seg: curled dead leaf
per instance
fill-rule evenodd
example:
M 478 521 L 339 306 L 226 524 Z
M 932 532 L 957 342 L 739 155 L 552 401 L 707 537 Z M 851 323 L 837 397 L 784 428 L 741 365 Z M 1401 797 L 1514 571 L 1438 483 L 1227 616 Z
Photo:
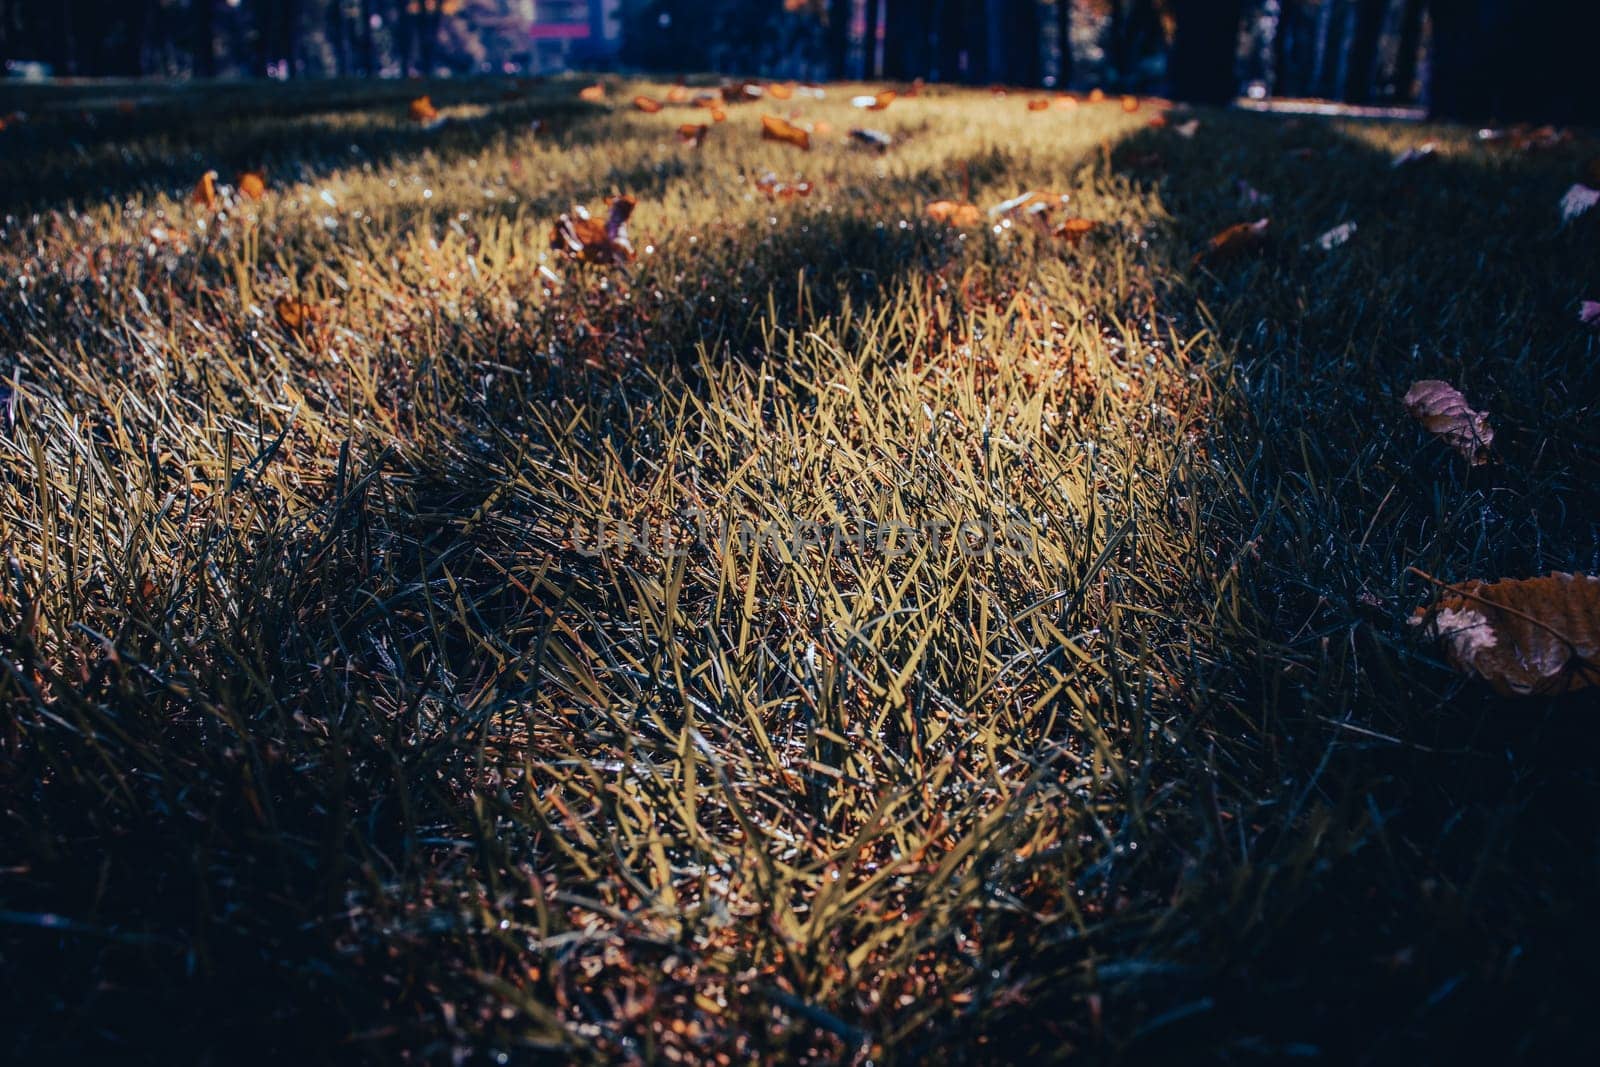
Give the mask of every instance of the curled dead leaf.
M 809 197 L 814 186 L 808 181 L 783 182 L 775 174 L 767 173 L 757 180 L 756 187 L 770 200 L 790 200 L 800 197 Z
M 1593 327 L 1600 327 L 1600 301 L 1590 300 L 1585 300 L 1580 303 L 1579 320 L 1582 325 Z
M 1140 107 L 1140 101 L 1136 96 L 1128 95 L 1124 95 L 1121 99 L 1121 107 L 1123 111 L 1130 114 L 1138 111 Z
M 695 148 L 700 148 L 712 128 L 707 124 L 686 123 L 679 126 L 677 132 L 680 141 Z
M 766 89 L 767 93 L 775 99 L 782 100 L 788 100 L 792 98 L 794 90 L 793 85 L 777 83 L 767 85 Z
M 266 193 L 266 186 L 264 176 L 258 172 L 242 172 L 237 179 L 237 187 L 240 195 L 248 199 L 257 201 L 263 199 Z
M 633 104 L 636 109 L 647 114 L 652 114 L 660 112 L 664 105 L 650 97 L 643 95 L 638 95 L 633 100 Z
M 690 99 L 690 95 L 688 89 L 680 83 L 669 88 L 665 98 L 667 103 L 677 105 L 686 104 Z
M 1088 94 L 1088 102 L 1094 104 L 1103 103 L 1106 99 L 1106 95 L 1103 90 L 1099 88 L 1095 88 Z
M 606 97 L 606 88 L 604 83 L 598 82 L 581 89 L 578 94 L 580 99 L 586 102 L 596 103 L 603 102 Z
M 214 169 L 202 175 L 191 193 L 192 202 L 210 211 L 216 210 L 218 203 L 218 197 L 216 185 L 218 175 Z
M 983 226 L 985 222 L 985 215 L 975 204 L 948 200 L 938 200 L 928 204 L 926 210 L 929 217 L 936 221 L 946 223 L 958 229 L 971 229 Z
M 1054 236 L 1062 239 L 1071 245 L 1076 245 L 1086 236 L 1098 227 L 1098 222 L 1080 217 L 1074 217 L 1065 220 L 1052 231 Z
M 1600 577 L 1557 572 L 1541 578 L 1487 582 L 1473 580 L 1447 587 L 1433 606 L 1419 609 L 1410 621 L 1444 643 L 1447 659 L 1457 670 L 1480 677 L 1501 695 L 1557 695 L 1600 684 Z
M 635 199 L 626 195 L 608 198 L 608 214 L 604 223 L 592 217 L 581 204 L 571 213 L 561 215 L 552 231 L 550 241 L 551 248 L 577 261 L 605 265 L 621 265 L 632 261 L 637 257 L 628 236 L 626 225 L 636 205 Z
M 1575 183 L 1565 193 L 1560 203 L 1560 209 L 1563 225 L 1585 214 L 1600 202 L 1600 189 L 1592 188 L 1581 183 Z
M 1048 110 L 1050 106 L 1049 100 L 1045 98 L 1030 99 L 1027 103 L 1027 107 L 1030 112 L 1042 112 Z
M 1264 217 L 1254 222 L 1238 223 L 1219 232 L 1208 241 L 1207 246 L 1194 256 L 1192 265 L 1197 267 L 1204 262 L 1220 262 L 1235 258 L 1247 252 L 1261 247 L 1266 241 L 1271 220 Z
M 1463 395 L 1448 383 L 1438 380 L 1419 380 L 1410 387 L 1403 401 L 1408 411 L 1430 432 L 1438 436 L 1468 459 L 1475 466 L 1487 463 L 1494 435 L 1487 414 L 1475 411 L 1468 405 Z
M 849 135 L 853 142 L 862 147 L 882 152 L 887 151 L 894 143 L 893 138 L 885 132 L 868 128 L 854 128 L 849 131 Z
M 319 306 L 288 295 L 277 297 L 274 303 L 274 309 L 279 322 L 289 332 L 297 335 L 302 334 L 319 324 L 323 316 L 322 310 Z
M 805 129 L 777 116 L 765 115 L 762 118 L 762 136 L 764 140 L 770 140 L 788 144 L 803 150 L 810 151 L 810 135 Z
M 414 122 L 425 125 L 438 121 L 439 113 L 433 104 L 430 96 L 425 95 L 411 101 L 408 106 L 409 117 Z

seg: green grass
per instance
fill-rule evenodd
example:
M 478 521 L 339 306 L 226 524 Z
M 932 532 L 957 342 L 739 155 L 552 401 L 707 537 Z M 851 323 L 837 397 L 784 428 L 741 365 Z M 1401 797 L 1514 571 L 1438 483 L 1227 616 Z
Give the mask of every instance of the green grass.
M 690 111 L 633 112 L 631 84 L 588 106 L 567 81 L 522 91 L 481 82 L 428 86 L 450 123 L 423 131 L 404 118 L 411 85 L 158 90 L 128 113 L 85 89 L 27 97 L 28 123 L 0 132 L 0 362 L 14 419 L 0 411 L 1 981 L 13 1058 L 524 1060 L 1147 1061 L 1540 1059 L 1583 1039 L 1600 961 L 1600 794 L 1593 695 L 1509 702 L 1448 670 L 1405 620 L 1439 580 L 1600 570 L 1600 344 L 1576 322 L 1577 301 L 1599 295 L 1593 218 L 1560 228 L 1555 206 L 1593 142 L 1523 156 L 1476 143 L 1470 131 L 1206 112 L 1192 141 L 1111 105 L 1030 114 L 1020 96 L 935 92 L 862 119 L 843 88 L 781 107 L 833 125 L 809 155 L 758 139 L 761 104 L 735 106 L 698 153 L 674 141 Z M 795 523 L 1026 526 L 1019 552 L 973 552 L 946 536 L 897 554 L 851 544 L 741 544 L 737 531 Z M 923 216 L 966 185 L 984 207 L 1031 188 L 1065 191 L 1098 228 L 1076 247 L 1016 227 L 960 234 Z M 1418 377 L 1448 378 L 1495 418 L 1496 462 L 1475 470 L 1416 428 L 1398 399 Z M 578 268 L 546 255 L 554 216 L 620 191 L 637 197 L 632 268 Z M 266 168 L 269 198 L 214 217 L 186 201 L 205 169 Z M 1264 213 L 1274 220 L 1270 246 L 1231 264 L 1190 265 L 1210 233 Z M 817 183 L 810 198 L 771 204 L 753 184 L 766 171 Z M 648 523 L 649 540 L 585 551 L 599 521 Z M 290 294 L 320 305 L 314 330 L 286 331 L 272 305 Z M 884 155 L 852 149 L 843 133 L 865 123 L 902 138 Z M 1432 138 L 1435 161 L 1396 172 L 1390 156 Z M 1349 245 L 1325 253 L 1314 238 L 1345 220 L 1360 226 Z M 1240 180 L 1273 198 L 1266 208 L 1240 202 Z

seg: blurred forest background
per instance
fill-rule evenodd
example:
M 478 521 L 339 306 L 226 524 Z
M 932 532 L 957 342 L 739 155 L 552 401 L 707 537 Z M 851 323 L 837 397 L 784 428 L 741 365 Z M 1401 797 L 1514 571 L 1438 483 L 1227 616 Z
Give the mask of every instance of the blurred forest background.
M 1022 85 L 1164 93 L 1196 102 L 1224 103 L 1237 95 L 1324 98 L 1356 104 L 1425 104 L 1436 115 L 1595 122 L 1600 103 L 1590 59 L 1600 39 L 1600 2 L 1564 0 L 0 0 L 0 56 L 10 77 L 379 77 L 544 73 L 573 68 L 718 73 L 807 79 L 854 78 Z

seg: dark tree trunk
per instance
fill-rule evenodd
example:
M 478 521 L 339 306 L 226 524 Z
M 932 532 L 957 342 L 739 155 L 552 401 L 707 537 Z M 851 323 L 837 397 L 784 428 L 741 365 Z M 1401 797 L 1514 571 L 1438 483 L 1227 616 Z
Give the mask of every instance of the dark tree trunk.
M 1349 17 L 1352 13 L 1344 0 L 1328 0 L 1327 7 L 1328 12 L 1327 27 L 1324 42 L 1324 61 L 1322 65 L 1322 77 L 1318 86 L 1318 94 L 1327 99 L 1342 99 L 1345 93 L 1347 69 L 1348 50 L 1350 46 L 1350 24 Z
M 215 0 L 191 0 L 194 18 L 193 59 L 195 72 L 198 77 L 213 78 L 217 76 Z
M 286 78 L 294 78 L 299 71 L 298 59 L 300 0 L 279 0 L 278 54 L 284 65 Z
M 1385 17 L 1388 7 L 1388 0 L 1358 0 L 1354 30 L 1350 45 L 1346 100 L 1358 104 L 1368 103 L 1372 99 L 1374 77 L 1377 66 L 1379 45 Z
M 1295 22 L 1298 9 L 1295 0 L 1281 0 L 1278 17 L 1274 26 L 1272 45 L 1272 92 L 1274 96 L 1286 96 L 1290 94 L 1291 84 L 1291 67 L 1293 56 L 1291 46 L 1295 30 Z
M 1231 102 L 1236 94 L 1235 68 L 1241 0 L 1173 0 L 1172 9 L 1177 25 L 1169 66 L 1173 95 L 1179 99 L 1200 104 L 1224 105 Z
M 888 0 L 885 35 L 884 76 L 891 79 L 910 80 L 927 74 L 932 64 L 931 49 L 933 12 L 925 0 Z
M 830 76 L 839 79 L 847 77 L 851 38 L 850 27 L 853 5 L 851 0 L 829 0 L 827 11 L 826 46 L 828 67 Z
M 432 76 L 434 69 L 435 52 L 440 28 L 442 0 L 422 0 L 420 15 L 421 54 L 422 72 L 425 76 Z
M 1014 85 L 1037 86 L 1042 82 L 1040 46 L 1040 22 L 1037 0 L 1002 0 L 1000 35 L 1004 48 L 1005 80 Z
M 1070 88 L 1074 73 L 1074 61 L 1072 43 L 1072 0 L 1056 0 L 1057 30 L 1058 47 L 1057 80 L 1058 87 L 1064 90 Z
M 349 27 L 343 0 L 327 0 L 327 35 L 334 62 L 334 71 L 342 78 L 350 73 L 351 63 L 351 53 Z
M 1485 71 L 1498 68 L 1484 66 L 1485 62 L 1501 59 L 1485 50 L 1484 20 L 1480 6 L 1475 0 L 1440 1 L 1436 0 L 1430 6 L 1433 31 L 1433 47 L 1431 52 L 1430 109 L 1435 117 L 1464 120 L 1486 117 L 1490 109 L 1491 95 Z
M 393 28 L 394 47 L 402 76 L 409 75 L 413 70 L 413 22 L 408 3 L 404 0 L 393 0 L 390 24 Z
M 1416 98 L 1415 87 L 1418 68 L 1418 59 L 1421 45 L 1423 17 L 1425 9 L 1425 0 L 1404 0 L 1400 24 L 1395 65 L 1389 81 L 1390 92 L 1394 99 L 1401 101 L 1410 101 Z
M 864 80 L 872 80 L 880 77 L 881 73 L 878 63 L 878 43 L 880 28 L 880 0 L 865 0 L 865 31 L 862 76 Z
M 361 57 L 362 73 L 368 77 L 378 76 L 379 72 L 372 22 L 372 0 L 361 0 L 359 9 L 360 23 L 358 27 Z

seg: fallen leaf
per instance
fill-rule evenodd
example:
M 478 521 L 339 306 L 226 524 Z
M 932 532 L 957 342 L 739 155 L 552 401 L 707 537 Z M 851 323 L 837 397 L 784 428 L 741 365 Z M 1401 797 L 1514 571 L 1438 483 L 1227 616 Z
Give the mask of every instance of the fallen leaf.
M 711 130 L 710 124 L 703 124 L 687 123 L 680 126 L 677 131 L 678 136 L 682 142 L 696 148 L 700 148 Z
M 1578 183 L 1570 187 L 1561 199 L 1560 208 L 1563 224 L 1569 223 L 1587 212 L 1600 202 L 1600 190 Z
M 205 172 L 197 183 L 191 194 L 192 202 L 210 211 L 216 210 L 218 203 L 218 197 L 216 188 L 217 174 L 215 170 Z
M 667 103 L 678 105 L 687 103 L 690 98 L 689 92 L 685 86 L 681 85 L 675 85 L 668 89 L 666 96 Z
M 1124 112 L 1129 113 L 1133 113 L 1139 110 L 1140 102 L 1137 97 L 1130 95 L 1124 95 L 1121 99 L 1121 107 Z
M 598 82 L 582 88 L 578 94 L 581 101 L 596 103 L 604 101 L 606 94 L 606 86 L 602 83 Z
M 1165 115 L 1157 114 L 1150 119 L 1147 124 L 1151 128 L 1158 129 L 1165 128 L 1169 125 L 1169 121 Z
M 990 209 L 988 213 L 990 218 L 1032 223 L 1042 230 L 1049 230 L 1049 215 L 1055 208 L 1065 206 L 1070 199 L 1070 195 L 1035 191 L 1027 191 L 1003 202 Z
M 1472 580 L 1447 587 L 1434 606 L 1418 609 L 1410 622 L 1445 644 L 1446 658 L 1459 671 L 1480 677 L 1502 696 L 1563 694 L 1600 684 L 1600 577 L 1557 572 L 1541 578 L 1487 582 Z
M 769 84 L 767 87 L 767 93 L 774 98 L 780 100 L 789 100 L 793 95 L 793 86 L 782 84 Z
M 1046 98 L 1037 98 L 1028 100 L 1027 105 L 1027 109 L 1031 112 L 1042 112 L 1050 109 L 1050 101 Z
M 1103 103 L 1106 99 L 1106 95 L 1103 90 L 1099 88 L 1095 88 L 1088 94 L 1088 102 L 1092 104 Z
M 1192 118 L 1172 127 L 1175 132 L 1185 139 L 1192 139 L 1197 133 L 1200 123 L 1198 118 Z
M 757 180 L 756 187 L 770 200 L 790 200 L 800 197 L 808 197 L 814 188 L 809 181 L 786 182 L 780 181 L 775 174 L 767 173 Z
M 886 110 L 897 98 L 898 94 L 895 90 L 884 90 L 870 95 L 859 95 L 852 98 L 851 103 L 856 108 L 865 110 L 880 111 Z
M 1059 108 L 1068 110 L 1073 109 L 1079 106 L 1079 102 L 1077 98 L 1070 94 L 1062 94 L 1057 97 L 1055 101 L 1055 106 Z
M 1420 145 L 1407 150 L 1394 157 L 1391 164 L 1392 169 L 1402 169 L 1435 159 L 1439 147 L 1436 142 L 1430 140 Z
M 285 294 L 277 298 L 274 304 L 275 313 L 281 325 L 292 333 L 299 334 L 318 323 L 322 317 L 322 309 L 316 305 Z
M 1593 327 L 1600 327 L 1600 301 L 1590 300 L 1583 300 L 1580 306 L 1579 319 L 1581 324 Z
M 425 95 L 411 101 L 407 108 L 412 121 L 426 125 L 438 120 L 439 114 L 432 102 L 430 96 Z
M 632 100 L 635 108 L 640 111 L 649 114 L 659 113 L 663 108 L 663 104 L 647 96 L 639 95 Z
M 882 152 L 893 146 L 893 138 L 888 134 L 879 130 L 864 128 L 854 128 L 849 131 L 849 136 L 859 145 Z
M 1265 217 L 1253 222 L 1242 222 L 1226 228 L 1212 237 L 1205 248 L 1194 257 L 1192 265 L 1198 267 L 1203 261 L 1220 262 L 1231 259 L 1262 246 L 1266 240 L 1271 220 Z
M 1404 406 L 1428 431 L 1440 437 L 1464 456 L 1475 466 L 1487 463 L 1494 435 L 1486 414 L 1475 411 L 1468 405 L 1462 394 L 1446 382 L 1438 380 L 1419 380 L 1412 385 L 1403 399 Z
M 1357 224 L 1353 222 L 1347 222 L 1331 228 L 1316 239 L 1316 244 L 1324 251 L 1329 251 L 1347 243 L 1357 230 Z
M 771 140 L 788 144 L 806 151 L 810 150 L 810 139 L 808 131 L 778 116 L 764 115 L 762 119 L 762 136 L 764 140 Z
M 1066 220 L 1053 231 L 1053 235 L 1064 240 L 1071 245 L 1076 245 L 1089 233 L 1098 227 L 1098 222 L 1080 217 L 1074 217 Z
M 943 222 L 960 229 L 971 229 L 981 227 L 985 222 L 985 215 L 975 204 L 948 200 L 938 200 L 928 204 L 926 210 L 928 216 L 936 221 Z
M 237 187 L 241 195 L 248 199 L 258 201 L 264 198 L 266 191 L 265 178 L 258 172 L 244 172 L 237 177 Z
M 581 262 L 609 265 L 631 262 L 636 255 L 627 234 L 626 225 L 636 205 L 634 198 L 626 196 L 608 198 L 608 214 L 604 223 L 594 219 L 581 204 L 570 214 L 561 215 L 551 233 L 550 245 L 553 249 Z

